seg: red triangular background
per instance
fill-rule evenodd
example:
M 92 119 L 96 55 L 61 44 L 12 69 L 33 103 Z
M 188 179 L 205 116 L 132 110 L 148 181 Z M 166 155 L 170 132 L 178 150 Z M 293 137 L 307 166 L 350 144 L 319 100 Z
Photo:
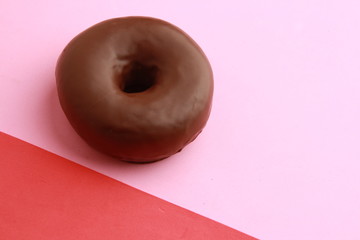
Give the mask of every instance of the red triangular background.
M 250 240 L 254 238 L 221 224 L 136 189 L 56 155 L 25 142 L 0 132 L 0 239 L 9 240 L 61 240 L 148 240 L 178 239 L 191 240 Z

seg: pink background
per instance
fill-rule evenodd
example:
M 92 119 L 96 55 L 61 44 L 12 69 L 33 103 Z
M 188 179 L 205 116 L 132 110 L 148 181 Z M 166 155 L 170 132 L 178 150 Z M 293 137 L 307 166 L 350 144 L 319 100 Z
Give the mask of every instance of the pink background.
M 317 239 L 360 239 L 360 93 L 360 1 L 332 0 L 207 1 L 113 0 L 52 1 L 44 0 L 23 1 L 17 0 L 0 0 L 0 130 L 53 152 L 152 194 L 259 238 L 276 240 Z M 91 150 L 71 129 L 59 106 L 55 88 L 54 69 L 58 55 L 70 39 L 86 28 L 102 20 L 129 15 L 143 15 L 161 18 L 177 25 L 194 38 L 204 50 L 213 66 L 216 87 L 212 115 L 205 130 L 196 141 L 179 154 L 167 160 L 147 165 L 135 165 L 123 163 Z

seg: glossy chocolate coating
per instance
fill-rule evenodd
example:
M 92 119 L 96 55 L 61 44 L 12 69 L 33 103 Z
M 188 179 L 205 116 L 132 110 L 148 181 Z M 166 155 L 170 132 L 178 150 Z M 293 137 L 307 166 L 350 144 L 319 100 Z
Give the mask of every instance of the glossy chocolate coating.
M 91 146 L 103 152 L 126 161 L 139 162 L 149 162 L 159 160 L 172 155 L 179 151 L 186 145 L 196 138 L 206 124 L 210 113 L 213 90 L 213 77 L 211 67 L 205 55 L 196 43 L 186 34 L 178 28 L 162 20 L 145 17 L 127 17 L 107 20 L 93 26 L 76 36 L 66 47 L 58 59 L 56 70 L 57 89 L 61 105 L 69 121 L 78 134 Z

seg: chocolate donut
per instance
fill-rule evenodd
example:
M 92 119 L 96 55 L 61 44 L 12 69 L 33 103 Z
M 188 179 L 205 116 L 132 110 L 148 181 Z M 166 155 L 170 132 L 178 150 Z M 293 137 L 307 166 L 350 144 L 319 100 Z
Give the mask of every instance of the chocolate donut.
M 56 78 L 58 94 L 62 108 L 75 131 L 92 147 L 122 160 L 133 162 L 150 162 L 163 159 L 179 152 L 182 148 L 195 139 L 204 127 L 209 117 L 213 92 L 213 77 L 211 67 L 205 55 L 198 45 L 183 31 L 171 24 L 162 20 L 146 17 L 125 17 L 112 19 L 98 23 L 78 35 L 65 47 L 58 60 L 56 68 Z

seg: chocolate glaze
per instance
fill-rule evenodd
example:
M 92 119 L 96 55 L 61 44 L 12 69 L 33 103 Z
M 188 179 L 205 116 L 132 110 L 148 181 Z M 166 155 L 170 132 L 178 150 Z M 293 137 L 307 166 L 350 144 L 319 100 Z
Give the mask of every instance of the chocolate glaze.
M 165 158 L 178 152 L 186 145 L 196 138 L 206 124 L 210 113 L 213 90 L 213 77 L 210 65 L 206 57 L 198 45 L 186 34 L 178 28 L 162 20 L 145 17 L 126 17 L 113 19 L 96 24 L 78 35 L 66 46 L 59 58 L 56 69 L 56 76 L 58 93 L 61 105 L 69 121 L 78 134 L 91 146 L 103 152 L 126 161 L 139 162 L 150 162 Z

